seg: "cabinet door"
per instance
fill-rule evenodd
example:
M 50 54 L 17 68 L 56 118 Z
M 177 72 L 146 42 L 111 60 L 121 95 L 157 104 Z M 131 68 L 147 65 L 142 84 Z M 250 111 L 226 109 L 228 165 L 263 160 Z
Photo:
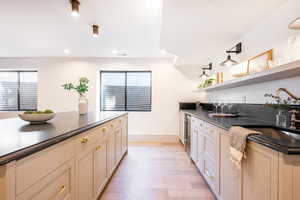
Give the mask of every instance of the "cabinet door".
M 116 162 L 119 162 L 122 156 L 122 129 L 120 128 L 116 130 L 115 130 L 116 146 Z
M 85 153 L 82 153 L 78 159 L 77 160 L 77 192 L 78 190 L 77 200 L 89 200 L 93 198 L 94 190 L 93 178 L 94 176 L 94 158 L 93 160 L 94 149 L 91 149 Z
M 115 135 L 113 134 L 111 134 L 108 139 L 108 148 L 107 146 L 108 153 L 107 151 L 108 156 L 107 160 L 108 176 L 109 174 L 110 176 L 113 171 L 115 166 L 116 157 L 115 144 Z
M 300 156 L 298 155 L 289 155 L 281 153 L 279 153 L 279 188 L 279 200 L 299 200 L 300 198 L 300 189 L 299 191 L 300 185 Z
M 223 200 L 239 200 L 240 182 L 240 173 L 241 171 L 236 168 L 236 167 L 230 159 L 230 134 L 227 132 L 223 132 L 225 133 L 221 133 L 220 158 L 220 195 L 222 199 Z
M 246 154 L 247 158 L 243 160 L 242 165 L 242 200 L 278 200 L 278 152 L 253 142 L 249 142 L 247 146 L 247 150 Z
M 191 129 L 191 157 L 194 162 L 197 163 L 198 155 L 198 136 L 197 138 L 198 133 L 196 129 Z
M 104 141 L 99 141 L 97 145 L 94 152 L 94 176 L 95 174 L 94 180 L 95 192 L 95 196 L 98 196 L 101 192 L 104 187 L 105 182 L 106 184 L 107 176 L 107 144 L 106 140 Z
M 122 153 L 125 153 L 127 151 L 128 145 L 128 118 L 126 115 L 124 118 L 123 116 L 123 121 L 122 128 L 121 133 L 122 131 Z
M 197 147 L 197 164 L 196 162 L 197 167 L 200 171 L 201 172 L 203 173 L 204 162 L 203 159 L 203 134 L 202 136 L 201 132 L 198 132 L 197 143 L 198 144 Z M 202 130 L 198 130 L 200 131 Z

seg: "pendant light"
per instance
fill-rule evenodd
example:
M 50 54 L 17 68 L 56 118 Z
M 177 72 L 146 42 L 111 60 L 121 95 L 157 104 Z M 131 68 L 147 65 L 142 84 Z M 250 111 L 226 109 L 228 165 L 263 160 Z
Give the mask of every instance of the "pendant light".
M 97 38 L 98 36 L 99 38 L 99 26 L 97 25 L 92 25 L 92 31 L 93 37 Z
M 210 75 L 206 74 L 206 70 L 212 70 L 212 68 L 213 64 L 211 63 L 210 63 L 207 65 L 202 67 L 202 75 L 201 73 L 200 78 L 204 77 L 202 76 L 209 77 L 209 76 Z
M 226 67 L 232 66 L 238 64 L 238 62 L 232 59 L 230 54 L 233 53 L 238 54 L 242 52 L 242 44 L 241 42 L 239 43 L 230 49 L 225 52 L 228 54 L 228 55 L 226 60 L 220 63 L 221 66 L 228 66 Z
M 232 66 L 238 64 L 238 62 L 234 60 L 233 61 L 230 54 L 228 54 L 227 59 L 221 63 L 219 64 L 222 66 L 226 66 L 227 67 Z
M 72 16 L 76 18 L 80 16 L 79 11 L 80 2 L 77 0 L 70 0 L 72 10 L 71 15 Z
M 298 18 L 294 20 L 289 24 L 288 28 L 292 30 L 300 30 L 300 17 L 298 17 Z

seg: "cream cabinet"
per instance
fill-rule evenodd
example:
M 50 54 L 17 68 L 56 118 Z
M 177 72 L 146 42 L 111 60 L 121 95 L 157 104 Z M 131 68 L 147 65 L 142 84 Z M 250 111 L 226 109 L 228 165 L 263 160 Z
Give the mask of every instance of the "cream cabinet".
M 77 200 L 89 199 L 93 199 L 94 195 L 94 187 L 93 183 L 94 171 L 94 165 L 93 167 L 94 161 L 94 156 L 93 158 L 94 153 L 94 149 L 90 149 L 80 155 L 77 159 L 77 184 L 76 182 L 77 188 Z
M 112 175 L 118 164 L 127 150 L 127 116 L 125 115 L 84 132 L 78 135 L 19 160 L 11 162 L 6 165 L 0 167 L 0 200 L 96 200 Z
M 232 162 L 230 159 L 230 135 L 229 133 L 225 131 L 221 131 L 220 156 L 220 195 L 222 198 L 222 200 L 239 200 L 240 190 L 240 184 L 241 170 L 237 169 L 237 168 Z
M 107 168 L 107 141 L 105 140 L 101 140 L 97 142 L 94 153 L 94 194 L 96 197 L 100 194 L 104 187 L 108 177 Z
M 127 134 L 128 129 L 128 125 L 127 120 L 128 122 L 128 116 L 124 116 L 122 119 L 122 127 L 121 125 L 122 129 L 121 131 L 122 137 L 121 141 L 122 143 L 122 152 L 123 154 L 127 152 L 128 146 L 128 132 Z
M 248 142 L 246 154 L 247 158 L 242 161 L 242 200 L 254 200 L 252 199 L 261 200 L 277 200 L 278 198 L 278 152 L 253 142 Z
M 115 133 L 116 145 L 115 143 L 116 147 L 116 162 L 118 162 L 122 157 L 122 152 L 123 154 L 122 149 L 122 128 L 118 128 L 117 130 L 116 128 L 114 135 Z
M 280 153 L 279 158 L 279 193 L 278 191 L 279 196 L 279 200 L 299 200 L 300 198 L 300 189 L 299 191 L 300 185 L 300 157 L 297 155 L 288 155 Z
M 114 134 L 111 134 L 108 139 L 107 146 L 107 167 L 108 173 L 110 176 L 113 172 L 116 162 L 116 153 L 115 142 L 115 138 L 116 138 Z

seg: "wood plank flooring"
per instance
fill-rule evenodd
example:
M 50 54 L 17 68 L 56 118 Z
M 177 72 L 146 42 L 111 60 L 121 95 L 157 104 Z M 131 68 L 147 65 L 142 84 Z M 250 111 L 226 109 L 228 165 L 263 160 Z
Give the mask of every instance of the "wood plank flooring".
M 128 154 L 122 162 L 108 185 L 99 200 L 213 200 L 214 198 L 211 192 L 201 176 L 184 151 L 183 147 L 178 144 L 155 144 L 146 143 L 142 144 L 130 144 Z

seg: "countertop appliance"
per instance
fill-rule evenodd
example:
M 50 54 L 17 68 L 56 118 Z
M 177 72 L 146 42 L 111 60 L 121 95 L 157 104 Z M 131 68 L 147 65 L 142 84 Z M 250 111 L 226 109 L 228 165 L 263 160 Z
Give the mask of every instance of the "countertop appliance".
M 197 103 L 193 102 L 195 103 L 191 102 L 180 102 L 179 105 L 179 109 L 182 110 L 196 110 L 197 106 Z

